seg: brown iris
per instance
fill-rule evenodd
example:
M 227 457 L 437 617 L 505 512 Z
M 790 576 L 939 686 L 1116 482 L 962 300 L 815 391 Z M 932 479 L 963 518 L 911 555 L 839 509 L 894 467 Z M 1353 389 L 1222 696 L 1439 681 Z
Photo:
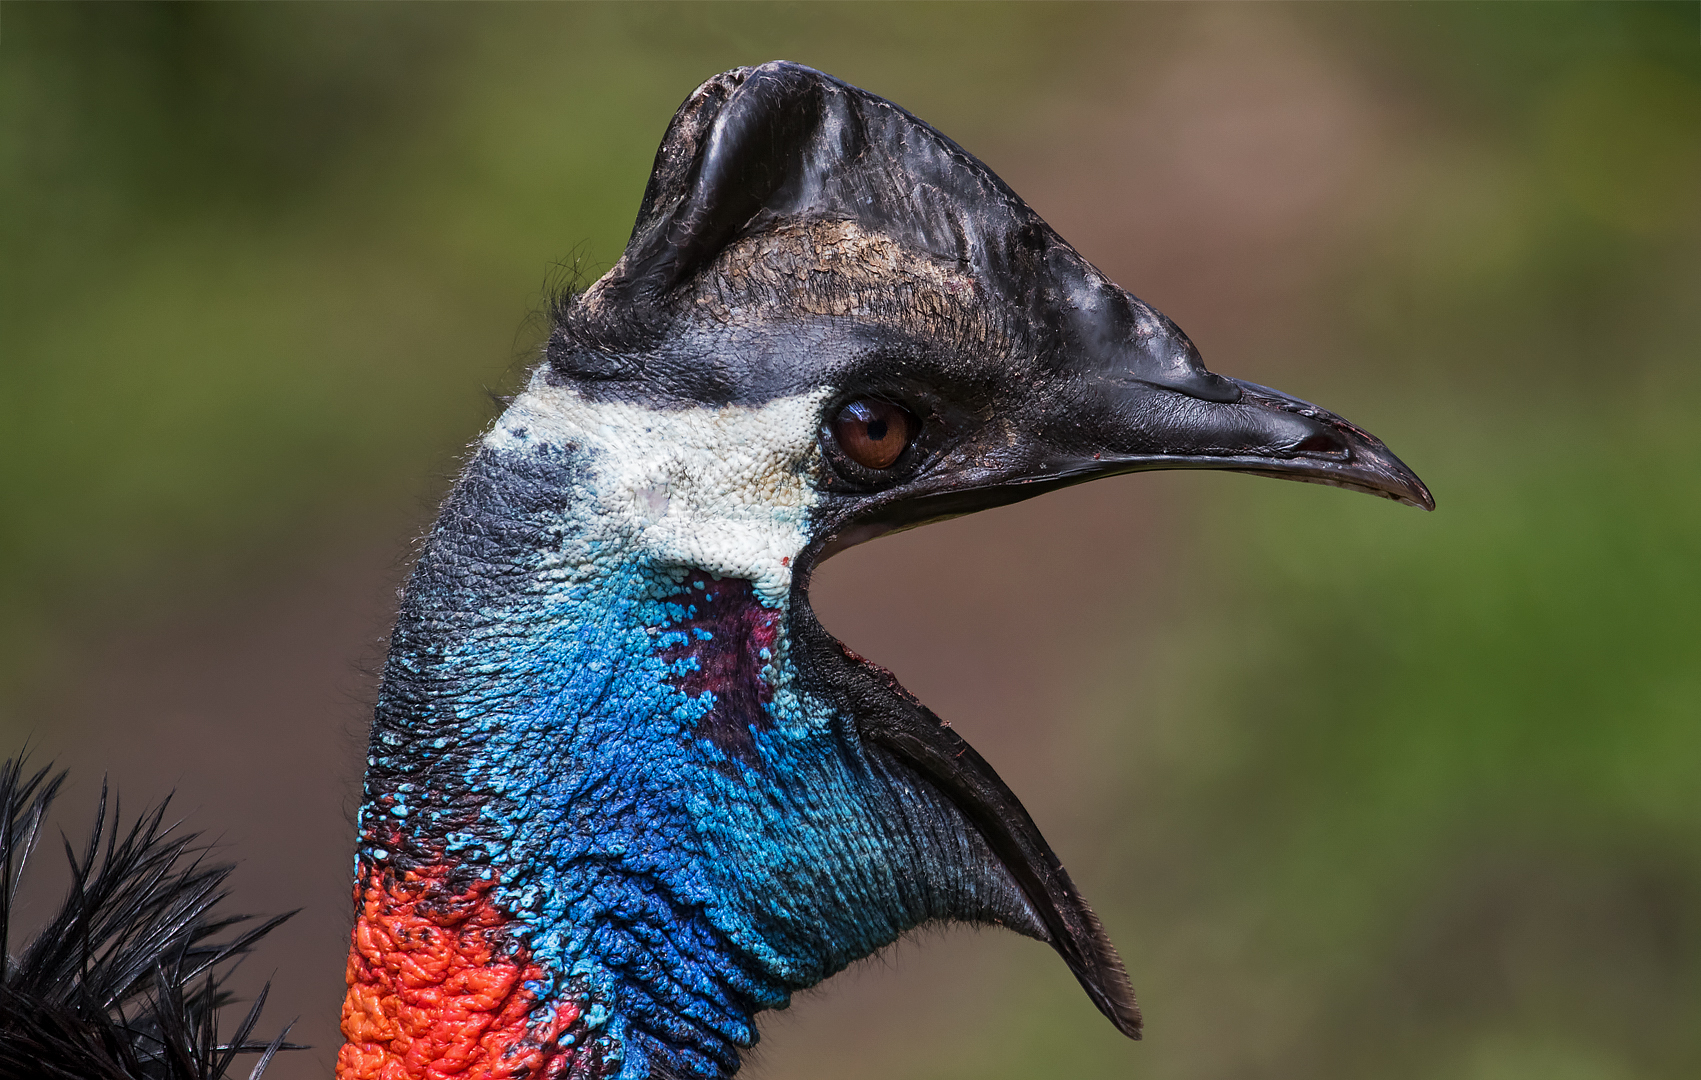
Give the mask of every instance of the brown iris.
M 844 406 L 832 422 L 833 435 L 842 451 L 857 464 L 872 470 L 885 470 L 897 461 L 916 434 L 919 424 L 913 415 L 898 405 L 876 399 L 858 399 Z

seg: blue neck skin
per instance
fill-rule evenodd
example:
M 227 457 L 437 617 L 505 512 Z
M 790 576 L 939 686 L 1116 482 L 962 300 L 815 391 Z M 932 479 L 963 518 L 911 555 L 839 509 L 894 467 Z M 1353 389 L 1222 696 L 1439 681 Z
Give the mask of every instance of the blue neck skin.
M 513 937 L 552 977 L 530 988 L 542 1002 L 580 999 L 610 1075 L 724 1077 L 757 1038 L 754 1017 L 931 918 L 992 920 L 1022 903 L 975 833 L 937 792 L 863 746 L 843 709 L 800 688 L 785 601 L 763 603 L 748 583 L 643 556 L 585 509 L 598 472 L 590 451 L 539 445 L 526 452 L 482 448 L 436 524 L 406 592 L 392 641 L 372 738 L 358 857 L 369 865 L 449 864 L 458 873 L 497 881 L 491 895 L 509 918 Z

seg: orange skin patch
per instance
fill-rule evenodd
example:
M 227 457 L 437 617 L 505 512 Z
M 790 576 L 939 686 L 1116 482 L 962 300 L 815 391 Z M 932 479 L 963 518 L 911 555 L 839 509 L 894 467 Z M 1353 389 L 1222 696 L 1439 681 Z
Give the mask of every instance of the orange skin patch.
M 599 1073 L 597 1055 L 583 1046 L 562 1045 L 562 1039 L 581 1017 L 575 1002 L 557 1003 L 539 1019 L 537 996 L 525 986 L 549 976 L 505 931 L 509 920 L 488 895 L 495 881 L 476 881 L 463 893 L 450 892 L 447 866 L 430 866 L 395 876 L 363 863 L 356 899 L 359 910 L 347 967 L 347 991 L 340 1026 L 347 1041 L 339 1053 L 336 1080 L 434 1080 L 451 1077 L 463 1080 L 574 1080 Z

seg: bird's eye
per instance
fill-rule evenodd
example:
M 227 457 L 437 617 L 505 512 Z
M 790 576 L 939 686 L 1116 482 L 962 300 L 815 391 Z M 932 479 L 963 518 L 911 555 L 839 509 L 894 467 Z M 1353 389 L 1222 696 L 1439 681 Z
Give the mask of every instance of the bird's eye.
M 865 398 L 850 402 L 842 408 L 832 422 L 833 435 L 839 447 L 852 461 L 870 470 L 885 470 L 894 464 L 913 440 L 920 427 L 919 421 L 908 411 L 900 406 L 879 399 Z

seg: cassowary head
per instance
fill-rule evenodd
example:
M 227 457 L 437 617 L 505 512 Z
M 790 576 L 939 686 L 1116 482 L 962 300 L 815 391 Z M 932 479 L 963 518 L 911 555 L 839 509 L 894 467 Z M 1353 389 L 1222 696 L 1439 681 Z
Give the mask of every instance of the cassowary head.
M 726 1076 L 756 1038 L 753 1017 L 931 919 L 1004 925 L 1052 944 L 1111 1022 L 1138 1038 L 1140 1015 L 1115 949 L 1021 804 L 982 758 L 884 671 L 853 654 L 822 628 L 809 607 L 809 575 L 823 557 L 883 533 L 1007 503 L 1101 476 L 1160 468 L 1223 468 L 1348 487 L 1430 508 L 1429 492 L 1378 440 L 1336 416 L 1280 392 L 1212 374 L 1174 323 L 1103 277 L 973 156 L 895 105 L 805 67 L 777 62 L 711 78 L 680 109 L 663 140 L 628 249 L 608 275 L 562 305 L 542 363 L 481 443 L 430 535 L 403 597 L 374 726 L 357 865 L 358 909 L 340 1076 L 426 1077 L 433 1062 L 467 1062 L 506 1076 Z

